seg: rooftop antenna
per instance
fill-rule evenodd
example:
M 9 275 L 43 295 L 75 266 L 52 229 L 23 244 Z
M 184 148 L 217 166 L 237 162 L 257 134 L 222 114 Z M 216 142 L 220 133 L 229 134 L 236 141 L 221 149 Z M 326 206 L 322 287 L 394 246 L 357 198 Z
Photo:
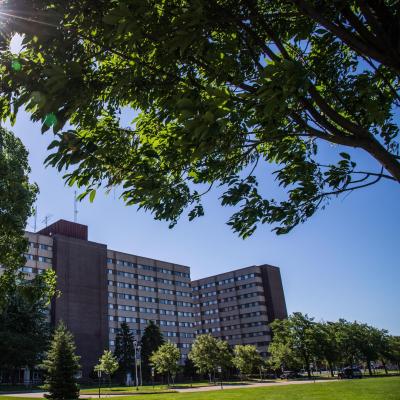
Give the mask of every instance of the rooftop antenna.
M 44 223 L 47 228 L 48 224 L 48 223 L 52 216 L 53 215 L 49 214 L 45 216 L 42 222 L 43 223 Z
M 77 223 L 78 210 L 77 207 L 77 193 L 78 192 L 74 191 L 74 222 Z

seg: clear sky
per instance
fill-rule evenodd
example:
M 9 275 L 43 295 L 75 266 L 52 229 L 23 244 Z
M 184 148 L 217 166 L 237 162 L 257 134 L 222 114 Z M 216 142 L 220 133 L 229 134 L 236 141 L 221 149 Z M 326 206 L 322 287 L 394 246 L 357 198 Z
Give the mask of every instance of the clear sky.
M 260 227 L 253 236 L 245 240 L 238 238 L 225 223 L 233 210 L 220 207 L 217 193 L 210 194 L 205 202 L 206 216 L 193 222 L 183 218 L 175 228 L 170 230 L 165 222 L 154 221 L 151 214 L 139 211 L 134 207 L 126 207 L 116 194 L 105 195 L 99 190 L 94 203 L 85 200 L 78 205 L 78 222 L 89 225 L 89 239 L 106 244 L 112 249 L 191 266 L 192 278 L 199 278 L 251 265 L 267 263 L 280 267 L 289 312 L 300 311 L 320 319 L 333 320 L 341 317 L 369 323 L 380 328 L 386 328 L 393 334 L 400 335 L 400 264 L 399 260 L 400 242 L 399 230 L 400 212 L 400 185 L 384 182 L 375 186 L 355 192 L 343 199 L 333 199 L 328 207 L 287 235 L 276 236 L 267 225 Z M 62 218 L 74 220 L 74 189 L 65 186 L 61 174 L 51 168 L 44 169 L 43 162 L 47 154 L 46 147 L 52 139 L 52 134 L 40 135 L 40 125 L 31 123 L 27 115 L 21 112 L 13 129 L 30 151 L 31 177 L 41 187 L 38 202 L 38 228 L 43 227 L 42 221 L 46 215 L 52 215 L 50 223 Z M 272 186 L 273 179 L 269 173 L 264 173 L 261 184 L 267 189 Z M 28 228 L 33 231 L 33 218 Z

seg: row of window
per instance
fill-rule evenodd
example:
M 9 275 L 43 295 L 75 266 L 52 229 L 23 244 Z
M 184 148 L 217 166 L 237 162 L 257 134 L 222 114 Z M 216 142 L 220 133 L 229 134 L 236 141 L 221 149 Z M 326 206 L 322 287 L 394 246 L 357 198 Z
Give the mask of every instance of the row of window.
M 113 316 L 109 315 L 109 321 L 124 322 L 128 323 L 147 324 L 151 321 L 152 321 L 161 326 L 167 326 L 188 327 L 193 327 L 193 322 L 179 321 L 155 320 L 150 320 L 142 318 L 115 316 Z
M 265 311 L 256 311 L 254 312 L 239 314 L 232 315 L 220 318 L 221 322 L 234 320 L 238 319 L 242 319 L 256 317 L 263 315 L 267 315 Z
M 175 271 L 160 267 L 151 266 L 142 264 L 138 264 L 127 261 L 121 260 L 116 260 L 109 258 L 107 260 L 108 265 L 109 264 L 113 264 L 126 267 L 135 268 L 142 270 L 147 270 L 165 274 L 177 276 L 186 278 L 190 278 L 190 274 L 185 272 L 179 271 Z
M 235 292 L 239 290 L 260 286 L 260 283 L 256 282 L 252 282 L 245 284 L 227 288 L 214 291 L 196 294 L 197 295 L 193 295 L 193 299 L 196 300 L 203 298 L 215 296 L 221 294 L 232 292 Z
M 154 314 L 174 316 L 183 317 L 193 317 L 193 313 L 184 311 L 179 311 L 163 309 L 152 308 L 144 307 L 138 307 L 127 305 L 123 305 L 109 304 L 109 309 L 113 309 L 117 310 L 128 311 L 143 313 Z
M 235 283 L 233 282 L 240 281 L 250 279 L 255 277 L 257 275 L 254 273 L 249 273 L 251 274 L 246 274 L 235 277 L 233 277 L 214 282 L 210 282 L 206 284 L 198 285 L 200 286 L 193 287 L 193 290 L 197 290 L 198 291 L 202 289 L 210 288 L 212 287 L 225 285 L 231 283 Z
M 146 296 L 130 295 L 132 294 L 120 293 L 108 292 L 108 297 L 111 298 L 116 298 L 126 300 L 133 300 L 137 301 L 155 303 L 167 305 L 174 305 L 180 307 L 192 307 L 192 303 L 191 302 L 183 301 L 178 301 L 166 299 L 162 299 Z
M 39 249 L 48 251 L 52 251 L 52 247 L 51 245 L 35 243 L 36 242 L 29 242 L 29 246 L 32 248 L 39 248 Z
M 235 310 L 239 310 L 243 309 L 250 308 L 262 305 L 265 305 L 265 302 L 260 302 L 256 301 L 258 302 L 254 302 L 238 305 L 234 305 L 217 309 L 212 309 L 194 313 L 194 316 L 198 317 L 200 316 L 217 314 L 220 312 L 227 312 Z
M 28 260 L 37 260 L 37 261 L 51 264 L 52 263 L 52 259 L 47 257 L 39 256 L 31 254 L 24 254 L 25 258 Z
M 259 292 L 251 292 L 253 293 L 249 293 L 232 297 L 226 297 L 226 298 L 210 300 L 203 302 L 195 304 L 194 307 L 203 307 L 213 305 L 217 305 L 215 304 L 233 301 L 255 297 L 260 296 L 264 295 L 263 294 Z
M 268 335 L 268 332 L 263 331 L 261 332 L 252 332 L 250 333 L 238 334 L 227 335 L 220 337 L 226 340 L 242 339 L 245 338 L 262 337 Z
M 180 343 L 176 344 L 176 347 L 185 349 L 189 349 L 191 346 L 191 344 L 187 343 Z M 113 345 L 114 347 L 116 342 L 113 338 L 112 340 L 109 340 L 109 346 L 113 347 Z
M 118 271 L 115 274 L 113 270 L 108 270 L 108 274 L 110 275 L 114 274 L 115 275 L 124 277 L 132 279 L 136 279 L 148 281 L 152 282 L 156 282 L 165 284 L 178 286 L 185 287 L 190 287 L 190 284 L 188 282 L 176 281 L 168 279 L 154 277 L 145 275 L 129 273 L 128 272 Z M 128 283 L 120 282 L 116 282 L 118 287 L 134 287 L 135 285 Z M 113 282 L 115 281 L 110 281 Z M 127 286 L 124 285 L 129 285 Z
M 43 269 L 28 267 L 25 266 L 20 268 L 20 271 L 26 273 L 41 274 L 46 270 L 44 269 Z
M 169 337 L 186 338 L 193 339 L 195 335 L 194 334 L 194 333 L 185 332 L 181 332 L 171 331 L 173 332 L 167 331 L 162 332 L 162 333 L 164 337 Z M 140 336 L 142 331 L 139 329 L 129 329 L 130 332 L 135 336 Z M 114 328 L 110 327 L 108 331 L 112 334 L 118 334 L 118 333 L 120 329 L 118 328 Z

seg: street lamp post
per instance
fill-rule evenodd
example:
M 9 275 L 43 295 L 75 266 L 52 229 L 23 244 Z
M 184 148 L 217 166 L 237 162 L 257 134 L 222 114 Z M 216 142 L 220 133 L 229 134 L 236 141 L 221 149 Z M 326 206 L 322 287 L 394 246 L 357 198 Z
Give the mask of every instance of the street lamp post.
M 101 376 L 102 374 L 101 370 L 98 370 L 97 372 L 98 376 L 99 386 L 98 390 L 99 388 L 98 394 L 99 400 L 101 396 Z
M 139 345 L 138 348 L 138 355 L 139 371 L 139 376 L 140 386 L 144 385 L 143 384 L 142 379 L 142 372 L 141 355 L 141 345 Z
M 222 373 L 222 367 L 220 366 L 218 366 L 218 372 L 220 375 L 220 379 L 221 391 L 223 388 Z
M 137 355 L 138 341 L 135 339 L 133 342 L 134 346 L 134 350 L 135 366 L 135 378 L 136 390 L 139 390 L 138 385 L 138 378 L 137 361 Z
M 141 346 L 136 339 L 133 341 L 134 347 L 135 367 L 135 374 L 136 390 L 139 390 L 138 368 L 138 364 L 139 364 L 140 370 L 140 385 L 142 385 L 142 376 L 141 357 Z

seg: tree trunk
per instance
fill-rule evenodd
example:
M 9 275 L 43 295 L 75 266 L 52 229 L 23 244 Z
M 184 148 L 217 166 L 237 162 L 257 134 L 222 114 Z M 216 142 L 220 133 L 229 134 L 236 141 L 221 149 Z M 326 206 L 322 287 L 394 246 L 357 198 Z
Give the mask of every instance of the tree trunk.
M 333 365 L 330 363 L 328 363 L 328 366 L 330 371 L 331 377 L 334 377 Z
M 386 364 L 384 360 L 382 358 L 381 362 L 382 360 L 382 364 L 384 368 L 386 376 L 387 374 L 388 376 L 388 372 Z
M 373 375 L 372 372 L 371 366 L 371 362 L 369 359 L 367 362 L 367 366 L 369 371 L 369 375 L 371 376 Z

